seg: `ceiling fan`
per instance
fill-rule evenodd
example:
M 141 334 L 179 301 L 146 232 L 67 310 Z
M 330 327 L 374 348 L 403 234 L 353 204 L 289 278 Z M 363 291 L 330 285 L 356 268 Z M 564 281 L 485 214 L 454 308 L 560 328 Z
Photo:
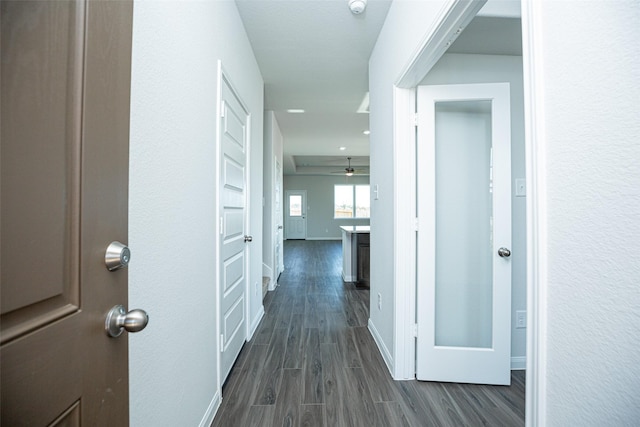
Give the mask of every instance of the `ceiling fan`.
M 363 170 L 357 170 L 352 167 L 351 166 L 351 162 L 352 158 L 348 156 L 348 167 L 347 167 L 342 171 L 333 172 L 331 173 L 338 174 L 343 174 L 347 176 L 353 176 L 351 175 L 362 173 L 367 171 Z

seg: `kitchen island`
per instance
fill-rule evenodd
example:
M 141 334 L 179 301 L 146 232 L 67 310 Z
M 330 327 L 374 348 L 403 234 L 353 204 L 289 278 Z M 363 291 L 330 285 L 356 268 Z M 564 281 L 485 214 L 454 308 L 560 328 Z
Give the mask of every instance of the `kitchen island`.
M 343 262 L 343 266 L 342 277 L 345 282 L 353 282 L 369 287 L 369 262 L 370 256 L 369 248 L 370 226 L 341 226 L 342 236 Z

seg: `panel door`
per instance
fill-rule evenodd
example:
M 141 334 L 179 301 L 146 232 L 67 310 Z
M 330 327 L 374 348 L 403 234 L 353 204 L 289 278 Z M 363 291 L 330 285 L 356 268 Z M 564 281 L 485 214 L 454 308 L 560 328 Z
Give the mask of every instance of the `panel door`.
M 510 109 L 508 83 L 463 85 L 423 86 L 418 88 L 418 212 L 419 222 L 418 245 L 418 313 L 417 378 L 423 380 L 495 384 L 510 384 L 511 265 L 509 255 L 511 235 Z
M 1 1 L 1 268 L 1 424 L 7 426 L 30 425 L 127 425 L 129 417 L 128 398 L 128 351 L 126 334 L 116 339 L 107 336 L 104 327 L 106 313 L 116 304 L 127 305 L 127 270 L 108 271 L 104 262 L 105 250 L 111 241 L 127 242 L 129 105 L 132 8 L 131 1 L 69 1 Z
M 286 191 L 285 214 L 286 227 L 285 232 L 287 239 L 306 239 L 306 190 L 290 190 Z
M 247 173 L 246 168 L 248 149 L 248 112 L 236 95 L 225 75 L 221 74 L 222 83 L 221 87 L 222 107 L 220 134 L 221 143 L 220 184 L 220 203 L 222 227 L 220 245 L 220 291 L 221 369 L 221 381 L 224 381 L 237 357 L 246 339 L 246 324 L 248 257 L 246 233 L 247 227 Z

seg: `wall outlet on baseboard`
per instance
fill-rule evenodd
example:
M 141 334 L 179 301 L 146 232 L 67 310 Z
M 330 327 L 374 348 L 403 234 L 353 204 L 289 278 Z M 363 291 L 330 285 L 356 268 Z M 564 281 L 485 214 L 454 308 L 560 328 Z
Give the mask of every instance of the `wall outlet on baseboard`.
M 516 311 L 516 328 L 520 329 L 522 328 L 526 328 L 526 311 L 524 310 L 518 310 L 520 311 Z
M 382 294 L 378 293 L 378 310 L 381 310 L 382 300 L 381 295 Z

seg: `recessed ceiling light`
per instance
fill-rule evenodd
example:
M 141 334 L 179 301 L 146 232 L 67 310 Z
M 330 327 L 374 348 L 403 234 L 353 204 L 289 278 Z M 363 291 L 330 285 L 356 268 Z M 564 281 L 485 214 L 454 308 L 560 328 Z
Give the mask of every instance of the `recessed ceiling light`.
M 299 113 L 303 113 L 306 111 L 303 109 L 287 109 L 287 112 L 290 113 L 295 113 L 293 114 Z
M 346 150 L 346 147 L 342 146 L 338 148 L 342 151 Z
M 368 135 L 370 134 L 370 130 L 364 130 L 363 133 L 364 135 Z

